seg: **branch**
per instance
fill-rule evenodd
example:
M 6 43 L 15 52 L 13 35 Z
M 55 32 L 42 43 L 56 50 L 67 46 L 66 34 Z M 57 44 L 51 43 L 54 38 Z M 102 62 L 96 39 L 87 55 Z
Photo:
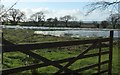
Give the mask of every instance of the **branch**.
M 113 5 L 115 5 L 113 6 L 114 8 L 117 3 L 118 5 L 120 2 L 120 1 L 110 2 L 102 1 L 98 1 L 100 2 L 96 2 L 86 5 L 86 6 L 91 9 L 87 12 L 86 16 L 87 15 L 94 11 L 95 10 L 100 9 L 104 10 Z
M 17 4 L 19 0 L 18 0 L 6 11 L 4 11 L 0 13 L 0 17 L 3 15 L 4 15 L 10 10 Z M 5 12 L 6 13 L 4 13 L 4 12 Z M 3 13 L 3 14 L 2 14 L 2 13 Z

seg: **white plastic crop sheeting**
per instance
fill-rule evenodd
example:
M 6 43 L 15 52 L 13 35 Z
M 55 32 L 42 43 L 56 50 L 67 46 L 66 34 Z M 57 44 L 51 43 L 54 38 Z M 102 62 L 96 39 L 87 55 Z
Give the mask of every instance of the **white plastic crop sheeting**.
M 65 34 L 65 32 L 63 31 L 35 31 L 34 34 L 38 34 L 47 35 L 58 36 L 61 37 L 59 36 L 64 36 Z
M 94 30 L 95 31 L 91 30 L 67 30 L 65 31 L 36 31 L 33 33 L 38 34 L 49 35 L 56 36 L 60 36 L 58 37 L 62 36 L 66 36 L 77 37 L 109 37 L 110 33 L 110 31 Z M 114 37 L 116 38 L 120 37 L 119 34 L 118 36 L 119 31 L 114 31 Z

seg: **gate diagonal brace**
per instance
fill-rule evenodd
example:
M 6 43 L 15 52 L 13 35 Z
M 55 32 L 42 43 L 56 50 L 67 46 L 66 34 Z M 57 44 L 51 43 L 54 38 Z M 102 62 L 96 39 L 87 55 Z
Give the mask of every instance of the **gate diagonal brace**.
M 68 64 L 67 64 L 57 72 L 53 75 L 55 75 L 59 74 L 63 71 L 65 70 L 66 71 L 65 69 L 75 62 L 75 61 L 79 59 L 79 57 L 81 57 L 91 49 L 93 49 L 93 46 L 94 48 L 97 44 L 97 41 L 95 42 L 88 48 L 83 52 L 77 56 L 77 57 L 70 61 L 69 62 Z
M 21 50 L 20 52 L 24 53 L 31 56 L 32 57 L 38 60 L 40 60 L 47 64 L 49 64 L 58 68 L 61 69 L 63 68 L 63 66 L 50 60 L 43 57 L 37 54 L 30 51 L 25 51 Z M 74 74 L 78 74 L 78 73 L 67 68 L 65 68 L 65 70 L 67 73 Z M 79 75 L 80 75 L 80 74 L 79 73 Z

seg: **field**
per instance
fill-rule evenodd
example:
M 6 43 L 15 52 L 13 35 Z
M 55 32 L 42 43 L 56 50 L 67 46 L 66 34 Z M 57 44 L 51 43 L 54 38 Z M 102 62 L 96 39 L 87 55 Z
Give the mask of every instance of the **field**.
M 62 41 L 67 40 L 79 40 L 90 39 L 92 38 L 79 38 L 63 37 L 56 37 L 52 36 L 36 35 L 32 34 L 34 33 L 34 30 L 24 30 L 16 29 L 18 30 L 12 29 L 5 29 L 4 28 L 3 33 L 4 38 L 15 44 L 31 43 L 44 42 Z M 82 45 L 84 46 L 76 46 L 70 47 L 58 48 L 35 50 L 34 52 L 43 56 L 51 60 L 57 60 L 76 56 L 82 52 L 82 50 L 86 49 L 87 45 Z M 35 60 L 32 58 L 22 53 L 18 52 L 12 52 L 8 53 L 4 53 L 3 61 L 4 65 L 3 63 L 3 69 L 18 67 L 20 66 L 27 65 L 35 63 L 43 63 L 41 62 L 37 62 L 39 61 Z M 25 71 L 20 73 L 16 73 L 18 74 L 16 75 L 21 74 L 19 75 L 24 74 L 30 74 L 34 72 L 35 73 L 41 74 L 41 73 L 46 75 L 46 73 L 49 74 L 51 74 L 57 71 L 58 69 L 52 66 L 47 66 L 49 67 L 44 67 L 36 69 L 37 70 L 33 70 Z M 95 58 L 89 58 L 76 61 L 73 65 L 68 68 L 72 69 L 76 69 L 80 67 L 82 67 L 86 65 L 89 65 L 93 63 L 97 63 L 98 61 L 97 57 L 93 57 Z M 118 69 L 120 69 L 120 67 L 118 63 L 118 60 L 120 60 L 120 58 L 118 58 L 118 54 L 120 53 L 118 50 L 118 48 L 117 44 L 115 44 L 113 50 L 113 71 L 111 71 L 115 74 L 118 73 Z M 90 73 L 95 72 L 97 71 L 97 67 L 95 68 L 93 68 L 93 69 L 82 72 L 85 75 L 90 75 Z M 106 55 L 102 57 L 102 61 L 107 59 L 109 57 Z M 101 67 L 103 68 L 101 69 L 106 69 L 107 67 L 107 65 L 105 65 Z M 93 50 L 88 53 L 90 53 L 97 52 L 97 50 Z M 67 64 L 65 63 L 61 64 L 63 65 Z M 94 38 L 92 37 L 93 40 Z M 106 48 L 105 50 L 107 50 Z

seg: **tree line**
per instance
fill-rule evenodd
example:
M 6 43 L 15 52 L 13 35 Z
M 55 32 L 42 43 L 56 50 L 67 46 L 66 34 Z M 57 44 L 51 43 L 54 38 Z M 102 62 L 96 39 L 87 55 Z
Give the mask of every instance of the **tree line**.
M 100 26 L 103 28 L 107 28 L 108 25 L 111 25 L 114 29 L 118 27 L 116 26 L 120 26 L 120 13 L 118 13 L 110 14 L 108 18 L 100 23 L 96 22 L 98 21 L 94 21 L 91 23 L 87 23 L 87 24 L 82 21 L 75 21 L 78 19 L 75 17 L 70 15 L 66 15 L 58 18 L 59 17 L 49 18 L 45 19 L 46 16 L 45 15 L 43 11 L 40 11 L 35 13 L 29 16 L 31 17 L 26 21 L 27 18 L 25 13 L 18 9 L 11 8 L 8 12 L 3 15 L 1 15 L 1 19 L 3 24 L 6 25 L 26 25 L 30 26 L 28 25 L 39 26 L 58 26 L 62 27 L 60 26 L 65 27 L 81 27 L 83 25 L 93 25 L 97 28 L 100 28 Z M 91 6 L 95 6 L 87 13 L 90 13 L 92 11 L 96 10 L 96 9 L 101 7 L 102 8 L 108 8 L 106 7 L 117 3 L 118 2 L 109 3 L 111 2 L 105 2 L 101 1 L 101 2 L 92 3 Z M 1 5 L 0 9 L 5 10 L 7 10 L 4 7 L 4 5 Z M 98 6 L 100 7 L 97 7 Z
M 5 14 L 1 16 L 1 21 L 2 19 L 3 24 L 9 24 L 13 25 L 11 24 L 16 25 L 22 23 L 26 23 L 24 22 L 29 23 L 37 24 L 41 26 L 44 26 L 45 22 L 49 23 L 51 25 L 52 24 L 56 25 L 58 22 L 58 21 L 62 23 L 63 21 L 66 26 L 68 26 L 69 19 L 70 20 L 75 21 L 75 17 L 74 17 L 70 15 L 66 15 L 59 18 L 59 21 L 57 17 L 53 18 L 47 18 L 49 19 L 45 20 L 45 15 L 43 11 L 37 12 L 31 15 L 29 19 L 26 21 L 27 17 L 26 19 L 26 14 L 18 9 L 11 8 L 13 9 L 10 9 L 8 13 L 5 13 Z

